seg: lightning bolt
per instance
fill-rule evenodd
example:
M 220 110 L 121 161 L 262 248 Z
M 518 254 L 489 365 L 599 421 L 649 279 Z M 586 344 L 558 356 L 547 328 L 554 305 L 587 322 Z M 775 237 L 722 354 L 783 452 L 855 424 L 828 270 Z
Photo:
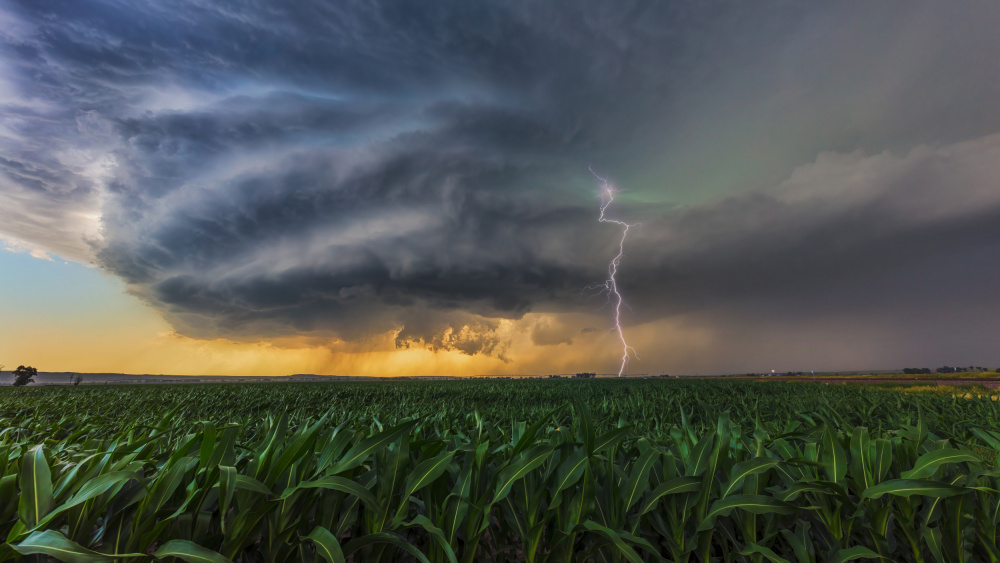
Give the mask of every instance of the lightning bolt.
M 610 299 L 614 300 L 614 324 L 623 348 L 622 360 L 618 376 L 622 377 L 628 364 L 630 354 L 639 359 L 635 349 L 628 345 L 621 325 L 620 314 L 621 308 L 624 303 L 621 295 L 618 290 L 616 276 L 621 260 L 624 254 L 624 244 L 630 227 L 637 226 L 619 220 L 606 218 L 605 212 L 614 200 L 615 189 L 608 180 L 600 176 L 588 165 L 589 171 L 603 184 L 602 189 L 599 222 L 604 223 L 612 223 L 622 227 L 622 234 L 619 243 L 619 253 L 609 262 L 609 278 L 604 282 L 602 291 L 606 291 Z

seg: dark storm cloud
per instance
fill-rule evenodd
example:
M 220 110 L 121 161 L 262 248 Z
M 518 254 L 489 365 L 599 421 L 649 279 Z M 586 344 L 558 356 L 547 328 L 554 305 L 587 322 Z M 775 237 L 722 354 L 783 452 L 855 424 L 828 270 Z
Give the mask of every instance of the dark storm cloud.
M 615 244 L 614 226 L 596 224 L 596 183 L 586 170 L 590 162 L 626 189 L 612 212 L 643 224 L 629 240 L 621 281 L 634 310 L 630 322 L 697 314 L 721 333 L 768 319 L 848 318 L 858 323 L 951 310 L 973 311 L 998 278 L 995 257 L 1000 200 L 998 160 L 1000 44 L 995 3 L 970 3 L 960 9 L 927 2 L 858 6 L 774 2 L 742 6 L 716 2 L 551 3 L 361 3 L 69 2 L 16 2 L 3 10 L 0 93 L 0 197 L 14 215 L 0 235 L 105 267 L 188 336 L 254 339 L 306 333 L 352 339 L 398 330 L 397 343 L 508 357 L 498 320 L 540 312 L 594 311 L 581 289 L 601 280 Z M 538 325 L 531 334 L 537 345 L 569 343 L 578 330 Z M 99 236 L 78 218 L 100 213 L 102 230 Z M 975 268 L 977 276 L 948 275 Z
M 1000 134 L 937 149 L 921 146 L 899 157 L 886 152 L 875 156 L 821 154 L 816 162 L 797 169 L 788 180 L 773 189 L 732 196 L 691 208 L 669 212 L 639 229 L 629 256 L 640 265 L 625 262 L 621 285 L 649 308 L 636 311 L 638 316 L 658 316 L 709 310 L 746 309 L 774 321 L 846 315 L 910 318 L 951 314 L 972 316 L 984 320 L 998 309 L 994 289 L 1000 274 L 1000 263 L 995 259 L 1000 246 Z

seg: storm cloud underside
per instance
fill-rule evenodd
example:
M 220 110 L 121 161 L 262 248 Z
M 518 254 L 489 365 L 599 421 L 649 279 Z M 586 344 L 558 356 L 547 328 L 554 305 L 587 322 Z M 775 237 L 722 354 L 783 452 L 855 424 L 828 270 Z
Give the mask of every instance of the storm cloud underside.
M 601 282 L 617 241 L 612 227 L 594 222 L 600 194 L 586 167 L 593 162 L 622 190 L 615 213 L 640 226 L 630 237 L 619 280 L 633 310 L 623 320 L 633 327 L 675 318 L 713 334 L 714 354 L 701 365 L 726 371 L 764 357 L 831 361 L 854 345 L 873 367 L 897 361 L 992 361 L 984 326 L 996 327 L 1000 306 L 994 296 L 1000 276 L 1000 38 L 996 3 L 890 2 L 872 6 L 777 2 L 743 5 L 717 2 L 379 3 L 39 2 L 7 3 L 0 19 L 0 235 L 11 245 L 98 265 L 120 278 L 185 336 L 253 341 L 297 335 L 353 341 L 394 331 L 397 346 L 423 346 L 511 360 L 505 323 L 530 313 L 594 315 L 586 328 L 535 324 L 531 340 L 539 347 L 569 344 L 608 313 L 582 289 Z

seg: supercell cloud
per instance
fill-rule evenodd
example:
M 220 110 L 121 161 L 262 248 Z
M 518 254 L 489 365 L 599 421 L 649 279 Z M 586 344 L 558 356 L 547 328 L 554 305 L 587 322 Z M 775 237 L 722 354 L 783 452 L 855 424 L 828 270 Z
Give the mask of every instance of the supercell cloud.
M 880 4 L 669 2 L 434 2 L 62 2 L 8 2 L 0 11 L 0 234 L 9 244 L 98 265 L 122 280 L 185 336 L 255 341 L 297 335 L 354 340 L 394 331 L 398 347 L 415 345 L 511 359 L 502 322 L 533 313 L 598 315 L 584 327 L 537 324 L 530 335 L 537 346 L 569 344 L 605 315 L 581 289 L 602 279 L 616 243 L 612 227 L 597 225 L 598 187 L 586 169 L 590 163 L 625 190 L 614 211 L 643 226 L 630 239 L 619 282 L 634 311 L 625 320 L 635 326 L 675 318 L 713 333 L 721 370 L 753 357 L 755 343 L 786 340 L 820 358 L 833 358 L 860 328 L 874 344 L 865 359 L 874 363 L 900 361 L 936 341 L 945 352 L 992 362 L 983 326 L 996 326 L 1000 272 L 1000 90 L 1000 8 L 994 3 L 891 2 Z

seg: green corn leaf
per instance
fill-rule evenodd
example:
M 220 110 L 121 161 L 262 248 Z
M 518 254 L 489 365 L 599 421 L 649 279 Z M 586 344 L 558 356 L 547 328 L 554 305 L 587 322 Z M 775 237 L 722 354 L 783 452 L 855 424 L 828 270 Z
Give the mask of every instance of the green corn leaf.
M 346 563 L 345 556 L 337 539 L 330 531 L 321 526 L 317 526 L 306 538 L 314 542 L 317 553 L 328 563 Z
M 870 459 L 871 441 L 867 427 L 858 427 L 853 429 L 853 431 L 850 442 L 850 470 L 852 478 L 860 484 L 860 488 L 863 490 L 874 485 Z
M 22 533 L 18 539 L 22 539 L 26 533 L 32 532 L 44 527 L 50 522 L 63 513 L 72 508 L 106 493 L 113 488 L 133 479 L 141 482 L 137 474 L 130 471 L 116 471 L 99 476 L 86 482 L 72 498 L 49 512 L 35 527 Z
M 723 490 L 721 497 L 724 498 L 741 486 L 745 478 L 750 475 L 755 475 L 764 472 L 778 464 L 779 460 L 763 457 L 758 457 L 735 464 L 729 473 L 729 481 Z
M 839 494 L 838 492 L 825 484 L 826 482 L 819 482 L 802 481 L 793 484 L 784 491 L 779 491 L 774 493 L 774 497 L 787 502 L 794 500 L 804 493 L 814 493 L 826 495 L 831 494 Z
M 660 553 L 648 540 L 641 538 L 622 530 L 616 531 L 622 539 L 626 541 L 629 545 L 637 547 L 650 554 L 656 559 L 660 560 Z
M 169 468 L 182 461 L 193 450 L 199 445 L 199 435 L 189 435 L 181 445 L 176 448 L 168 459 L 164 467 Z M 198 463 L 196 459 L 194 463 Z
M 892 442 L 888 439 L 883 438 L 875 440 L 876 450 L 875 457 L 872 464 L 873 472 L 873 476 L 880 482 L 884 480 L 891 468 L 893 457 L 893 453 Z
M 158 559 L 166 557 L 176 557 L 190 563 L 232 563 L 229 559 L 216 552 L 203 547 L 187 540 L 175 540 L 168 541 L 156 550 L 153 555 Z
M 431 483 L 446 471 L 455 453 L 454 451 L 447 451 L 437 456 L 423 461 L 419 464 L 407 475 L 405 483 L 403 496 L 404 500 L 418 490 Z
M 614 429 L 598 437 L 595 442 L 594 449 L 594 453 L 599 453 L 611 448 L 623 440 L 632 431 L 631 427 L 627 426 Z
M 702 437 L 700 441 L 696 444 L 689 457 L 685 460 L 685 467 L 686 475 L 691 476 L 698 476 L 704 474 L 711 462 L 711 458 L 714 451 L 715 437 L 714 433 Z
M 285 490 L 276 500 L 285 500 L 297 492 L 302 490 L 313 489 L 322 489 L 335 490 L 358 497 L 370 510 L 378 510 L 379 504 L 373 494 L 367 489 L 356 482 L 346 478 L 338 476 L 327 476 L 316 480 L 303 482 L 291 488 Z
M 131 480 L 135 480 L 142 485 L 142 480 L 135 472 L 127 470 L 121 470 L 104 474 L 87 481 L 73 496 L 63 504 L 54 510 L 57 511 L 62 511 L 97 497 Z
M 158 421 L 155 425 L 156 433 L 164 433 L 169 430 L 182 405 L 178 405 L 166 412 Z
M 792 548 L 799 563 L 815 563 L 816 560 L 814 550 L 814 546 L 809 537 L 810 522 L 801 520 L 795 524 L 795 530 L 783 529 L 779 531 Z
M 245 490 L 261 494 L 267 496 L 273 496 L 273 492 L 259 481 L 247 475 L 237 474 L 235 478 L 234 485 L 235 489 Z
M 308 454 L 311 450 L 315 442 L 316 435 L 325 421 L 325 416 L 293 438 L 291 443 L 282 453 L 274 464 L 269 470 L 263 484 L 268 486 L 273 485 L 280 475 L 281 475 L 296 461 Z
M 494 495 L 493 503 L 498 502 L 506 497 L 514 483 L 522 478 L 528 473 L 544 463 L 553 452 L 552 446 L 546 444 L 537 446 L 523 453 L 515 461 L 499 472 Z
M 88 472 L 98 472 L 102 470 L 104 463 L 99 470 L 97 464 L 91 463 L 101 457 L 96 453 L 87 456 L 85 459 L 76 464 L 68 471 L 64 471 L 60 479 L 54 483 L 53 498 L 63 498 L 73 490 L 80 485 L 81 481 L 86 480 Z M 104 456 L 106 462 L 108 456 Z
M 923 410 L 923 406 L 918 404 L 918 419 L 917 432 L 916 447 L 919 448 L 927 439 L 929 432 L 925 419 Z
M 165 473 L 161 473 L 159 477 L 152 486 L 143 503 L 148 512 L 157 512 L 181 484 L 188 464 L 179 461 L 169 466 Z M 197 460 L 187 458 L 189 462 L 197 464 Z
M 595 452 L 596 436 L 591 410 L 587 404 L 578 395 L 574 397 L 574 408 L 579 420 L 579 425 L 586 452 L 591 455 Z
M 651 448 L 639 456 L 639 457 L 633 464 L 629 477 L 622 481 L 620 492 L 624 511 L 628 511 L 641 498 L 643 493 L 648 489 L 648 474 L 659 453 L 656 449 Z
M 45 555 L 67 563 L 99 563 L 115 561 L 126 557 L 133 558 L 140 558 L 145 556 L 135 553 L 110 555 L 100 553 L 90 550 L 67 538 L 60 532 L 52 530 L 48 530 L 33 533 L 17 545 L 11 545 L 12 549 L 23 555 Z
M 757 554 L 761 555 L 773 563 L 789 563 L 789 561 L 777 555 L 769 548 L 754 543 L 750 543 L 739 553 L 742 555 L 750 555 Z
M 430 537 L 442 550 L 450 563 L 457 563 L 457 557 L 452 547 L 447 540 L 442 530 L 436 526 L 424 515 L 420 515 L 409 522 L 403 523 L 403 527 L 419 527 L 426 531 Z
M 572 494 L 569 501 L 563 508 L 564 516 L 563 525 L 560 531 L 565 534 L 573 534 L 572 530 L 583 521 L 587 520 L 587 515 L 592 512 L 596 503 L 595 494 L 595 484 L 593 478 L 593 470 L 588 464 L 584 469 L 580 487 L 569 490 L 568 494 Z
M 222 429 L 220 441 L 213 445 L 213 449 L 206 465 L 208 467 L 214 467 L 221 464 L 230 465 L 233 463 L 234 451 L 234 445 L 240 428 L 235 426 L 229 426 Z
M 399 488 L 399 483 L 403 483 L 410 460 L 410 435 L 404 434 L 398 442 L 389 444 L 381 451 L 385 459 L 380 458 L 377 481 L 381 483 L 378 489 L 394 492 Z M 386 506 L 384 515 L 374 529 L 381 530 L 384 524 L 383 520 L 388 517 L 388 506 Z M 405 507 L 409 494 L 402 500 Z
M 839 484 L 843 482 L 848 470 L 846 453 L 840 443 L 834 430 L 827 426 L 823 434 L 822 453 L 820 461 L 823 465 L 823 469 L 829 481 L 834 482 Z
M 601 525 L 591 520 L 587 520 L 579 526 L 580 529 L 601 535 L 612 543 L 615 547 L 619 554 L 632 563 L 642 563 L 642 559 L 636 551 L 629 545 L 626 542 L 620 534 L 614 530 Z
M 868 548 L 863 546 L 856 546 L 852 548 L 837 550 L 830 559 L 831 563 L 842 563 L 857 559 L 883 559 L 885 558 Z
M 414 546 L 399 536 L 389 532 L 379 532 L 370 534 L 351 540 L 344 547 L 344 554 L 348 556 L 365 547 L 380 543 L 385 543 L 396 547 L 408 553 L 422 563 L 430 563 L 429 559 L 419 550 Z
M 700 490 L 702 483 L 701 479 L 693 477 L 679 477 L 663 483 L 662 483 L 645 495 L 645 499 L 640 507 L 639 514 L 645 514 L 653 509 L 662 498 L 669 495 L 693 492 Z
M 442 454 L 422 462 L 407 476 L 400 504 L 393 519 L 393 527 L 405 518 L 405 512 L 412 494 L 431 483 L 447 470 L 455 453 L 454 451 L 447 451 Z
M 939 563 L 945 563 L 946 560 L 943 555 L 941 531 L 937 528 L 925 527 L 923 530 L 923 538 L 935 561 Z
M 942 498 L 969 493 L 972 489 L 934 481 L 906 479 L 893 479 L 865 490 L 862 494 L 862 499 L 877 499 L 887 494 L 904 497 L 915 495 Z
M 940 466 L 947 464 L 964 462 L 977 463 L 981 462 L 980 458 L 971 452 L 951 448 L 947 448 L 929 452 L 921 456 L 916 462 L 911 470 L 905 471 L 899 475 L 904 479 L 920 479 L 932 476 Z
M 520 437 L 511 452 L 511 456 L 515 456 L 526 449 L 534 443 L 536 435 L 543 425 L 547 424 L 554 415 L 566 408 L 567 404 L 564 403 L 541 416 L 530 426 L 525 431 Z
M 287 410 L 281 414 L 276 424 L 271 424 L 269 429 L 262 444 L 263 449 L 258 449 L 257 454 L 251 464 L 253 468 L 252 475 L 255 479 L 264 479 L 270 466 L 275 451 L 284 441 L 288 425 L 288 415 Z
M 10 514 L 4 512 L 5 506 L 11 509 L 15 508 L 6 499 L 12 500 L 18 498 L 17 487 L 17 474 L 11 474 L 0 477 L 0 500 L 0 516 L 1 521 L 13 518 L 13 509 Z M 0 451 L 0 459 L 4 459 L 3 457 L 4 453 Z
M 461 465 L 453 492 L 452 493 L 459 499 L 466 500 L 470 497 L 472 474 L 476 454 L 472 451 L 467 451 Z
M 324 471 L 332 461 L 336 457 L 345 449 L 355 435 L 352 430 L 342 428 L 345 422 L 335 428 L 332 437 L 321 453 L 317 465 L 317 470 Z
M 713 466 L 717 466 L 718 460 L 728 458 L 730 445 L 732 438 L 732 426 L 728 412 L 724 412 L 719 417 L 716 427 L 717 449 L 714 455 L 716 460 Z
M 345 472 L 362 464 L 374 451 L 391 443 L 398 439 L 404 434 L 410 433 L 419 421 L 412 420 L 365 439 L 348 450 L 344 455 L 328 472 L 335 474 Z
M 212 456 L 212 453 L 215 448 L 216 434 L 216 429 L 215 424 L 209 421 L 202 421 L 203 431 L 203 438 L 199 453 L 199 462 L 202 467 L 207 467 L 208 463 Z
M 220 465 L 219 486 L 219 506 L 221 522 L 224 530 L 225 526 L 226 516 L 233 497 L 235 492 L 236 484 L 236 469 L 231 466 L 224 466 Z
M 972 431 L 974 435 L 985 443 L 994 450 L 1000 452 L 1000 433 L 979 428 L 973 428 Z
M 51 509 L 53 504 L 53 490 L 50 470 L 42 446 L 38 445 L 30 449 L 24 457 L 20 479 L 20 485 L 21 493 L 19 503 L 19 515 L 21 520 L 27 528 L 34 528 Z
M 586 468 L 589 458 L 587 449 L 579 449 L 563 461 L 560 464 L 556 472 L 556 478 L 551 490 L 552 497 L 554 497 L 564 490 L 578 481 Z
M 717 516 L 728 516 L 732 510 L 738 508 L 756 514 L 774 513 L 787 515 L 797 512 L 798 508 L 790 504 L 771 497 L 760 495 L 734 495 L 715 501 L 712 505 L 703 521 L 698 527 L 698 531 L 710 530 L 714 525 Z

